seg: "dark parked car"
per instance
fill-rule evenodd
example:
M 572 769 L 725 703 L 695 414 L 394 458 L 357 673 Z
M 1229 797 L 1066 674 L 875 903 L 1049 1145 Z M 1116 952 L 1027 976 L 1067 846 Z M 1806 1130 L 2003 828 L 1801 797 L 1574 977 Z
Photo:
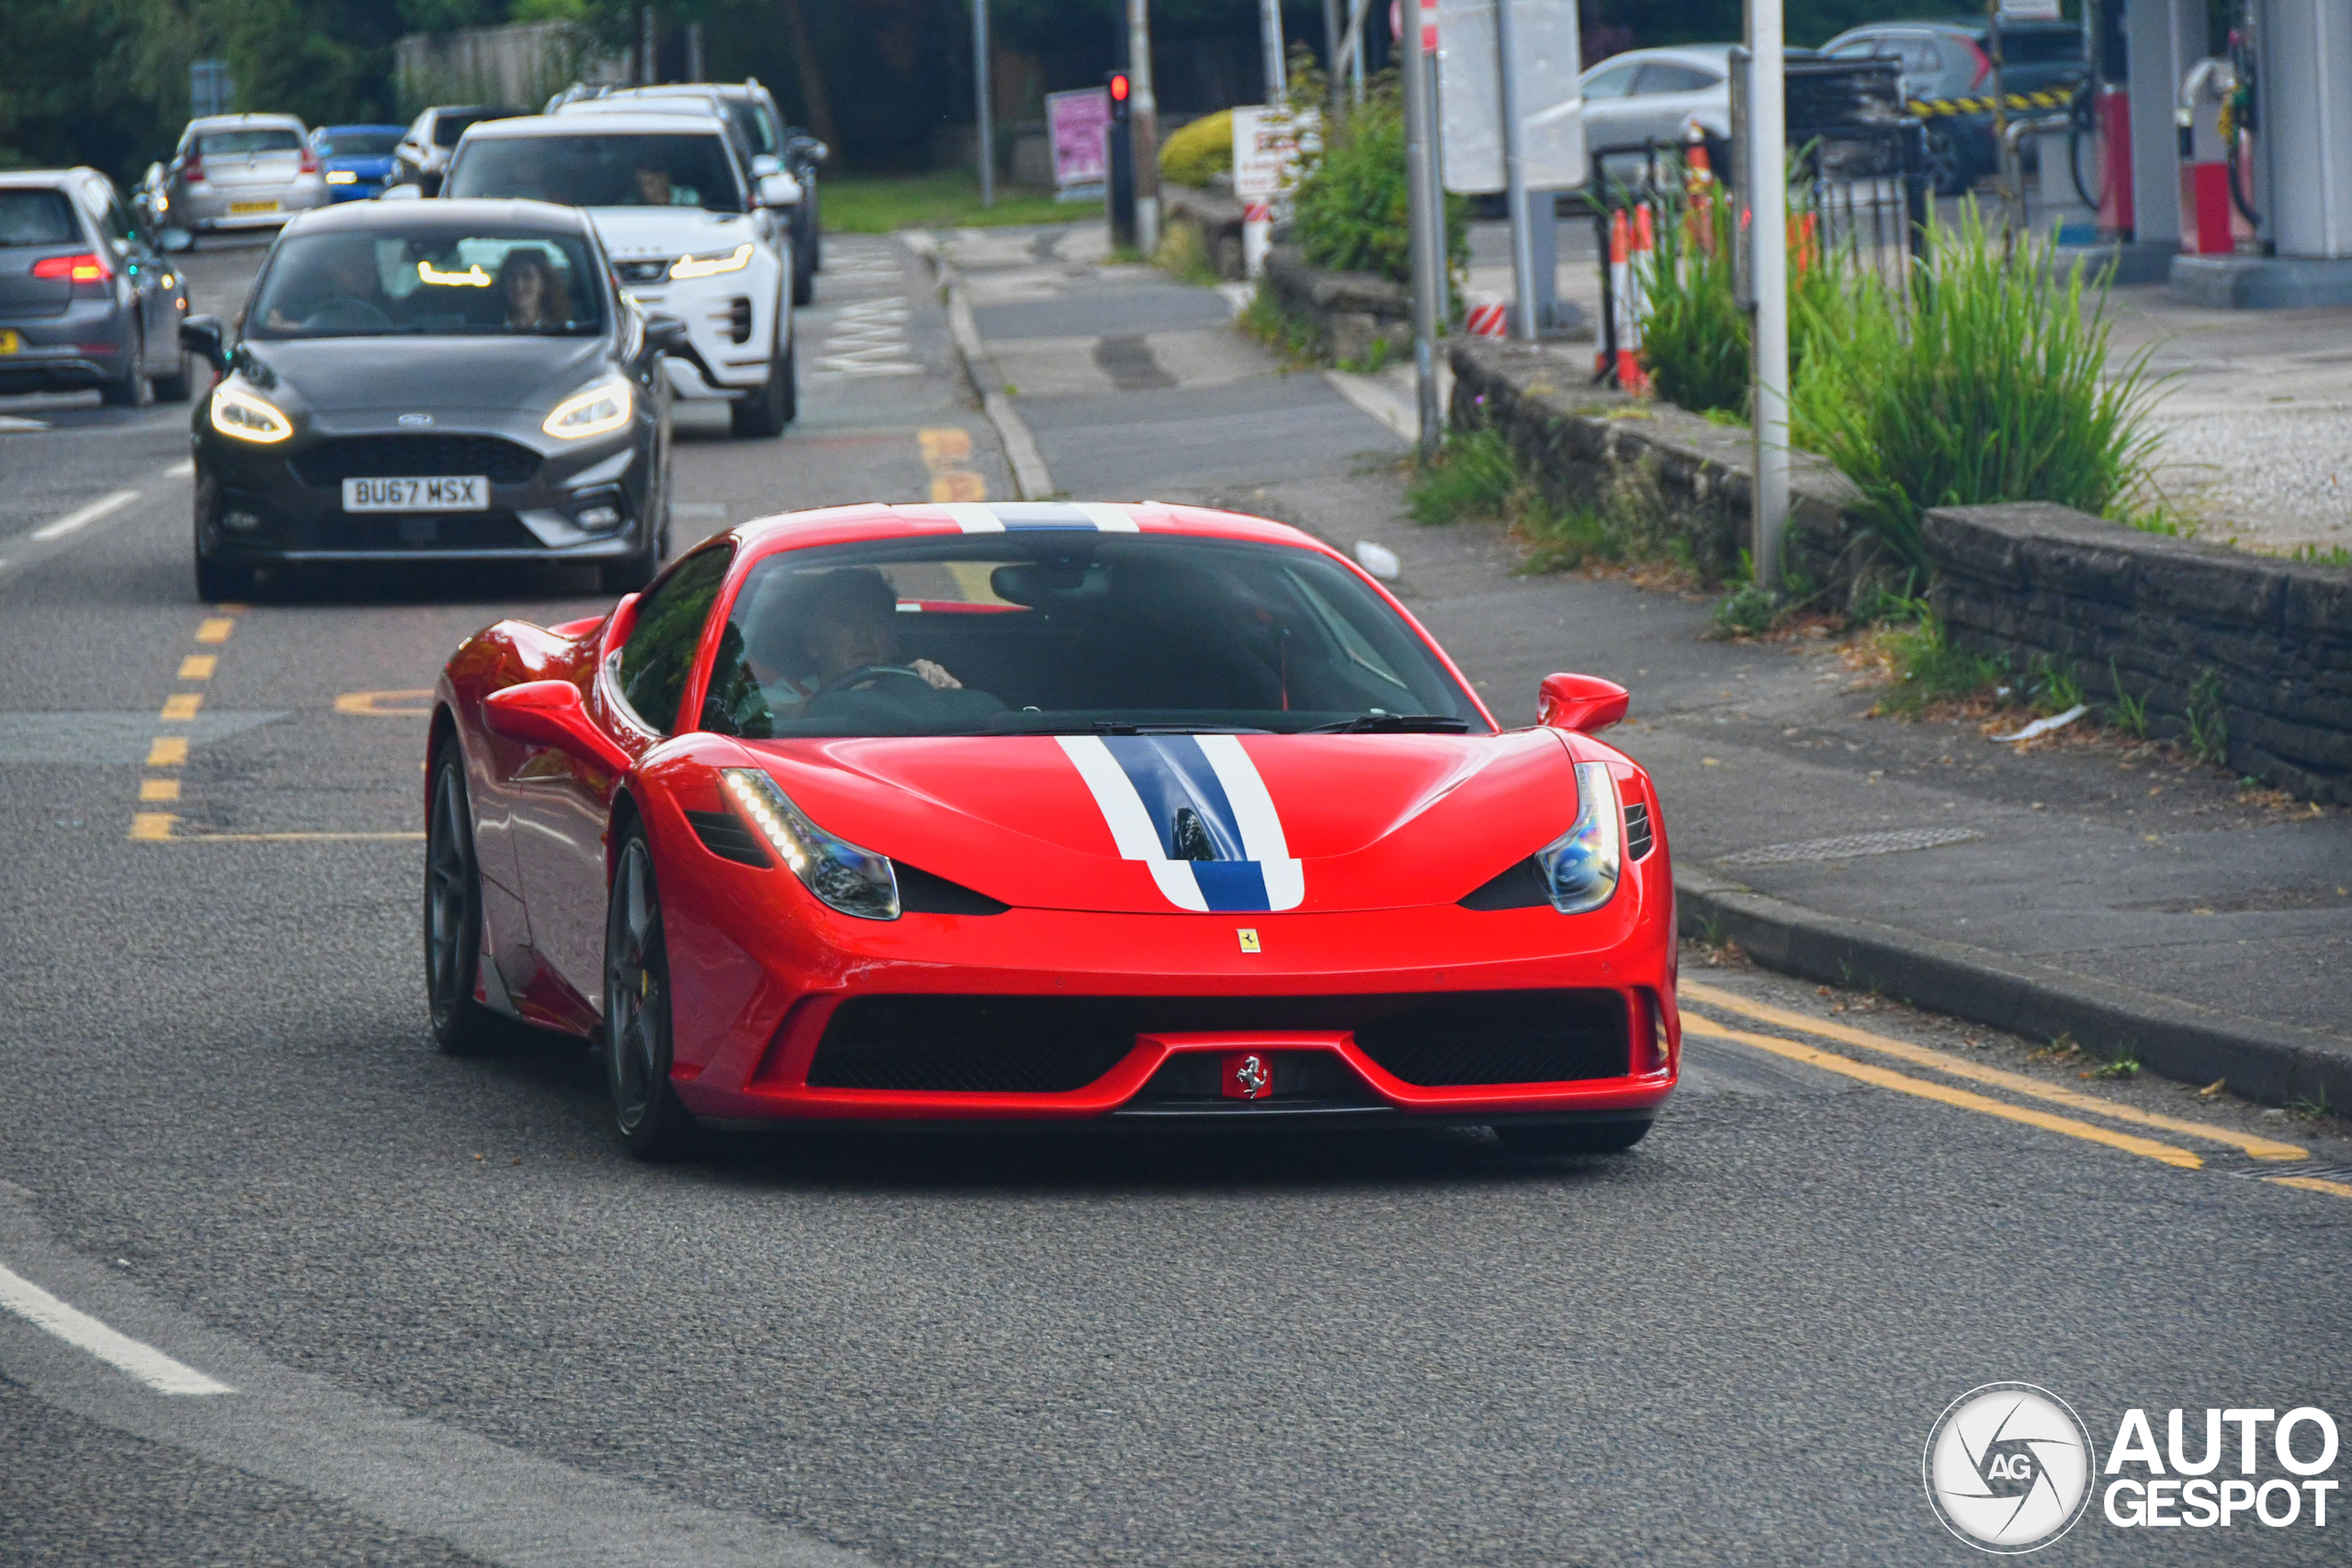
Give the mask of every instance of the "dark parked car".
M 1852 28 L 1833 39 L 1820 52 L 1831 58 L 1891 57 L 1902 61 L 1904 96 L 1910 100 L 1945 101 L 1992 96 L 1996 86 L 1988 22 L 1981 17 L 1947 21 L 1877 23 Z M 2080 25 L 2075 23 L 2012 21 L 2002 25 L 2000 89 L 2011 95 L 2072 89 L 2086 76 L 2088 68 Z M 1927 150 L 1931 175 L 1939 194 L 1957 195 L 1999 166 L 1990 112 L 1934 115 L 1927 121 Z
M 196 568 L 199 595 L 211 600 L 246 592 L 259 565 L 400 560 L 581 562 L 600 565 L 607 590 L 641 587 L 660 567 L 669 535 L 670 390 L 662 355 L 684 341 L 675 318 L 645 315 L 615 288 L 611 263 L 585 214 L 537 201 L 449 201 L 345 204 L 290 223 L 265 259 L 236 337 L 215 317 L 191 319 L 183 336 L 223 374 L 194 420 Z
M 322 127 L 312 131 L 310 142 L 323 164 L 323 179 L 334 202 L 372 198 L 381 194 L 393 171 L 395 152 L 407 133 L 405 126 L 364 124 Z
M 154 397 L 183 401 L 190 393 L 190 358 L 181 346 L 179 329 L 187 310 L 186 282 L 154 249 L 129 214 L 110 180 L 93 169 L 0 174 L 0 393 L 96 388 L 108 404 L 142 405 Z

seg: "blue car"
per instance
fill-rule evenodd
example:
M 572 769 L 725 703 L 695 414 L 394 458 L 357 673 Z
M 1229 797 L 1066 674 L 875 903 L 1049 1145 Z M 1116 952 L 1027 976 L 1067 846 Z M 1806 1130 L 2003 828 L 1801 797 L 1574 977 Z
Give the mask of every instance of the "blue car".
M 407 130 L 406 126 L 362 124 L 318 127 L 311 135 L 312 148 L 320 160 L 332 201 L 338 202 L 379 197 L 392 171 L 394 152 Z

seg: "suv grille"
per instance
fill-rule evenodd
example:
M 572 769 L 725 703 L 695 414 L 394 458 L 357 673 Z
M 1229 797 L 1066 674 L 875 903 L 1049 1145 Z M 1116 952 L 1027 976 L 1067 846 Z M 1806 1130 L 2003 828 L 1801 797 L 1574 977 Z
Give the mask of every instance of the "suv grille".
M 1353 1032 L 1359 1047 L 1384 1069 L 1408 1084 L 1424 1087 L 1572 1081 L 1626 1076 L 1631 1056 L 1625 998 L 1613 990 L 1547 990 L 1406 996 L 1103 998 L 910 996 L 852 998 L 832 1015 L 808 1074 L 810 1087 L 920 1092 L 1069 1093 L 1095 1082 L 1127 1055 L 1139 1034 L 1266 1029 Z
M 492 484 L 517 484 L 528 480 L 539 468 L 541 456 L 527 446 L 500 437 L 448 434 L 390 434 L 330 438 L 292 458 L 295 472 L 305 484 L 322 487 L 338 484 L 345 479 L 485 475 Z

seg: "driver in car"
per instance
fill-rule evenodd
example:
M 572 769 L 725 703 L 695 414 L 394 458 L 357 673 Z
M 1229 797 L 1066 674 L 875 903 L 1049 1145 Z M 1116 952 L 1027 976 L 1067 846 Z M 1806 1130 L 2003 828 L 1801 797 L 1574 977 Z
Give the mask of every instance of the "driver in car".
M 792 715 L 805 717 L 812 705 L 832 693 L 892 688 L 889 694 L 902 698 L 918 694 L 907 683 L 910 678 L 933 692 L 961 691 L 961 682 L 936 662 L 920 658 L 903 665 L 897 663 L 897 594 L 883 575 L 874 568 L 854 568 L 826 574 L 823 592 L 809 608 L 800 641 L 814 668 L 814 680 Z
M 336 244 L 301 277 L 289 280 L 293 287 L 275 299 L 266 317 L 269 329 L 277 332 L 296 332 L 338 322 L 345 324 L 374 323 L 388 319 L 372 240 L 356 237 Z

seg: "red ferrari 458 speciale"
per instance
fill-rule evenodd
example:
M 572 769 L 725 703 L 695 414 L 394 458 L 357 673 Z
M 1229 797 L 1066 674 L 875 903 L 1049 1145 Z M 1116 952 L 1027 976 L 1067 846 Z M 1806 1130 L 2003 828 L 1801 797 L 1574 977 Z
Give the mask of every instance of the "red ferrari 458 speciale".
M 669 1148 L 693 1119 L 1492 1124 L 1511 1145 L 1543 1153 L 1624 1149 L 1641 1138 L 1677 1081 L 1676 942 L 1668 852 L 1652 780 L 1593 734 L 1624 716 L 1625 690 L 1586 675 L 1546 679 L 1535 727 L 1503 730 L 1417 621 L 1352 561 L 1288 525 L 1157 502 L 847 506 L 764 519 L 713 537 L 604 616 L 548 627 L 505 620 L 471 637 L 447 664 L 430 731 L 424 945 L 433 1032 L 453 1053 L 482 1048 L 503 1013 L 594 1041 L 626 1145 L 646 1156 Z

